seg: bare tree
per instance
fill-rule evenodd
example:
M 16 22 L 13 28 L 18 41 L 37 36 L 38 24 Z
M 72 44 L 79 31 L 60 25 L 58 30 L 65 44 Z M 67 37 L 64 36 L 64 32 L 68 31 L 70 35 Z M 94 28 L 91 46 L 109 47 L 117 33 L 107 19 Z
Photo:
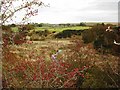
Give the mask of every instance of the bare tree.
M 32 17 L 30 16 L 35 16 L 38 12 L 38 7 L 43 6 L 45 6 L 43 2 L 40 0 L 2 0 L 1 3 L 1 16 L 0 14 L 1 18 L 0 21 L 1 19 L 1 25 L 3 25 L 7 22 L 10 22 L 8 21 L 15 19 L 13 18 L 18 18 L 20 17 L 16 17 L 20 15 L 15 15 L 17 12 L 24 11 L 24 16 L 23 16 L 21 21 L 23 21 L 23 23 L 26 19 Z

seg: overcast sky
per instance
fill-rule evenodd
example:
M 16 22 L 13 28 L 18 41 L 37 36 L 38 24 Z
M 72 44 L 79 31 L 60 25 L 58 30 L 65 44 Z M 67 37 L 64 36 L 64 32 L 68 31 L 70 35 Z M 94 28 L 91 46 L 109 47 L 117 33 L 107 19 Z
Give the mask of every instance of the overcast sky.
M 118 4 L 119 0 L 41 0 L 46 4 L 50 4 L 50 7 L 45 7 L 39 8 L 39 12 L 37 16 L 31 18 L 31 22 L 46 23 L 71 23 L 88 22 L 118 22 Z

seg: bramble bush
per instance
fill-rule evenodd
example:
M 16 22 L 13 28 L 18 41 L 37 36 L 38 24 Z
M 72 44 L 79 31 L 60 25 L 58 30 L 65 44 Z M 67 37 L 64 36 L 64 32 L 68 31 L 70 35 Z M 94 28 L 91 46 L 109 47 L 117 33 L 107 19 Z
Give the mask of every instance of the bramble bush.
M 13 32 L 10 26 L 2 26 L 2 31 L 3 31 L 2 35 L 3 41 L 3 46 L 6 46 L 12 44 L 18 44 L 16 45 L 21 44 L 22 44 L 26 42 L 26 38 L 25 38 L 27 34 L 25 34 L 27 33 L 23 31 L 25 30 L 17 32 Z
M 51 61 L 46 61 L 44 56 L 38 56 L 36 59 L 36 61 L 30 61 L 30 58 L 23 60 L 23 58 L 18 58 L 16 57 L 17 55 L 10 52 L 9 49 L 5 49 L 4 53 L 3 54 L 4 58 L 3 56 L 3 87 L 5 88 L 9 88 L 11 87 L 16 88 L 20 88 L 24 87 L 29 88 L 63 88 L 76 87 L 81 86 L 85 77 L 85 73 L 89 66 L 82 66 L 81 68 L 79 67 L 73 67 L 73 64 L 68 62 L 62 61 L 64 60 L 60 60 L 54 61 L 56 60 L 51 59 Z M 34 56 L 31 52 L 30 56 Z M 78 84 L 77 79 L 80 79 Z
M 11 34 L 5 33 L 2 35 L 3 41 L 3 46 L 6 46 L 12 44 L 17 44 L 17 45 L 25 43 L 26 41 L 25 35 L 24 35 L 20 33 L 17 34 L 13 33 Z
M 119 36 L 117 32 L 116 33 L 117 29 L 116 28 L 115 30 L 113 26 L 113 30 L 114 31 L 108 32 L 106 30 L 108 26 L 109 25 L 98 24 L 96 25 L 94 25 L 91 29 L 87 30 L 85 30 L 82 34 L 82 39 L 84 42 L 84 43 L 88 44 L 89 43 L 93 43 L 95 49 L 100 52 L 103 53 L 117 53 L 119 52 L 115 49 L 119 47 L 119 46 L 114 45 L 114 41 L 115 39 L 118 43 L 118 39 L 117 39 Z
M 106 26 L 99 24 L 98 25 L 94 25 L 91 29 L 87 30 L 84 31 L 82 35 L 82 39 L 84 42 L 85 43 L 89 43 L 93 42 L 98 38 L 100 37 L 98 36 L 102 36 L 104 34 L 107 27 L 108 26 Z
M 62 30 L 64 31 L 60 32 L 55 35 L 54 34 L 54 38 L 70 38 L 74 35 L 76 35 L 80 36 L 83 31 L 84 30 Z

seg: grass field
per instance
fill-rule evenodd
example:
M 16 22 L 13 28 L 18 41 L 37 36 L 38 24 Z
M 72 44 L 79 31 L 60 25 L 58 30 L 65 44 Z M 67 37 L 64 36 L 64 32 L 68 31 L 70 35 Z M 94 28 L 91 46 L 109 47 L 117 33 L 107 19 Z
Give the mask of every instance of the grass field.
M 18 27 L 13 27 L 11 28 L 13 32 L 18 32 L 18 30 L 19 32 Z
M 64 30 L 82 30 L 89 29 L 91 27 L 83 26 L 75 26 L 73 27 L 35 27 L 36 32 L 37 31 L 42 30 L 46 30 L 53 31 L 60 32 Z
M 83 30 L 91 28 L 87 26 L 73 26 L 71 27 L 35 27 L 34 30 L 37 31 L 42 31 L 46 30 L 53 31 L 60 32 L 64 30 Z M 12 31 L 15 32 L 19 31 L 18 28 L 19 27 L 12 27 Z

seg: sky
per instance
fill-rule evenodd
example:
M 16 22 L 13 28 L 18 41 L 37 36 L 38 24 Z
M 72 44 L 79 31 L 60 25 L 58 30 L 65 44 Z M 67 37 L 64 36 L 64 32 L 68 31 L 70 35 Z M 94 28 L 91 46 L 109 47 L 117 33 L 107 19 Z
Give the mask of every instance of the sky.
M 49 23 L 53 24 L 64 23 L 71 23 L 88 22 L 118 22 L 118 3 L 120 0 L 42 0 L 46 5 L 49 4 L 50 4 L 50 7 L 40 7 L 38 11 L 38 15 L 31 18 L 30 17 L 31 22 L 42 23 Z

